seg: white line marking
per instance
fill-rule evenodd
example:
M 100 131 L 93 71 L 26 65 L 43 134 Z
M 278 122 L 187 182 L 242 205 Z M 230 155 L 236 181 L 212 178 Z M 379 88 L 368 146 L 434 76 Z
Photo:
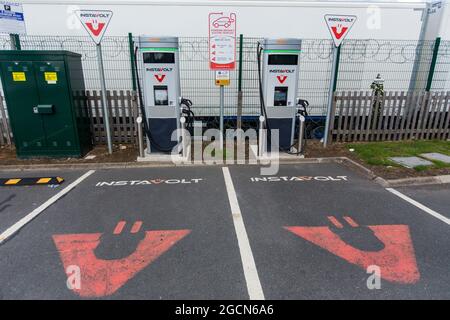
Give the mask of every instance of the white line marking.
M 450 219 L 427 207 L 411 198 L 396 190 L 392 188 L 387 188 L 385 189 L 406 201 L 422 210 L 449 225 L 450 225 Z
M 86 173 L 70 184 L 65 188 L 38 207 L 5 231 L 0 235 L 0 244 L 2 243 L 18 231 L 45 210 L 62 197 L 71 191 L 71 190 L 85 179 L 95 172 L 95 170 L 91 170 Z
M 230 173 L 228 167 L 224 167 L 222 168 L 226 186 L 229 201 L 232 213 L 233 221 L 236 233 L 242 262 L 243 266 L 244 274 L 246 280 L 248 293 L 251 300 L 265 300 L 264 294 L 262 288 L 253 255 L 250 245 L 243 219 Z

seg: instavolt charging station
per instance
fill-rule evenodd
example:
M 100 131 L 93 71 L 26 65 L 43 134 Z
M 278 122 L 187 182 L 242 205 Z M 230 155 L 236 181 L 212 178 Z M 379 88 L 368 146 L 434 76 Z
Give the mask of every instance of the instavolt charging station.
M 300 57 L 301 43 L 301 39 L 265 39 L 258 49 L 258 63 L 261 64 L 261 51 L 262 53 L 262 68 L 259 68 L 260 85 L 261 111 L 269 137 L 272 136 L 271 131 L 277 129 L 279 130 L 279 148 L 283 151 L 290 152 L 294 142 L 295 125 L 299 98 L 298 96 L 299 61 Z
M 142 91 L 144 108 L 144 116 L 146 123 L 147 146 L 146 154 L 153 154 L 170 153 L 173 149 L 180 141 L 177 137 L 172 141 L 173 133 L 180 128 L 180 121 L 182 110 L 182 102 L 180 85 L 179 50 L 178 37 L 161 37 L 139 36 L 139 48 L 142 55 L 142 67 L 140 73 L 143 79 L 143 87 Z

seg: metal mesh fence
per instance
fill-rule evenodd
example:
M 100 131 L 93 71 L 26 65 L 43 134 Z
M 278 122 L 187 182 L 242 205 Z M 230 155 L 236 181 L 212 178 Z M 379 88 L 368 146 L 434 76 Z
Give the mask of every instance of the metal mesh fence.
M 341 50 L 337 91 L 353 90 L 369 90 L 370 85 L 378 73 L 385 79 L 384 88 L 388 91 L 424 90 L 433 53 L 434 41 L 348 40 L 343 43 Z M 183 37 L 179 39 L 182 95 L 194 101 L 194 112 L 199 116 L 217 116 L 219 112 L 219 90 L 214 81 L 214 72 L 208 68 L 208 37 Z M 332 41 L 328 39 L 303 39 L 300 59 L 298 96 L 310 102 L 310 115 L 325 115 L 332 64 Z M 88 36 L 22 36 L 20 39 L 22 50 L 68 50 L 82 54 L 83 70 L 87 90 L 100 90 L 97 56 L 95 45 Z M 132 90 L 132 78 L 129 42 L 127 35 L 118 37 L 104 37 L 102 47 L 107 90 Z M 256 53 L 257 43 L 263 39 L 243 37 L 242 58 L 243 116 L 258 116 L 260 111 Z M 450 41 L 441 41 L 432 88 L 434 90 L 450 90 Z M 231 85 L 225 88 L 225 116 L 235 116 L 237 112 L 238 70 L 230 71 Z M 0 36 L 0 49 L 11 49 L 9 36 Z M 237 39 L 237 50 L 239 54 L 239 39 Z
M 312 115 L 319 115 L 321 116 L 326 114 L 326 110 L 332 65 L 332 52 L 333 44 L 332 40 L 323 40 L 308 39 L 306 40 L 302 40 L 299 71 L 299 89 L 298 96 L 309 101 L 310 105 L 308 112 Z
M 370 85 L 379 73 L 384 80 L 384 89 L 388 91 L 421 90 L 425 90 L 429 68 L 433 53 L 434 41 L 403 41 L 381 40 L 349 40 L 342 43 L 339 69 L 339 73 L 337 85 L 337 90 L 341 91 L 350 90 L 370 90 Z
M 431 90 L 442 91 L 446 91 L 450 90 L 450 41 L 441 41 L 439 48 L 439 51 L 436 63 Z

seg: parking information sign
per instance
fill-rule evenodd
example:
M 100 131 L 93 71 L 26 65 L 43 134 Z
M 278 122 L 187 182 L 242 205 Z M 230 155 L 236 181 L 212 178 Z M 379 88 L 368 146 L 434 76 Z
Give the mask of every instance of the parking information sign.
M 106 30 L 114 12 L 107 10 L 80 10 L 76 12 L 79 19 L 81 23 L 96 44 L 100 43 Z
M 26 34 L 26 31 L 24 17 L 22 4 L 14 2 L 0 1 L 0 33 L 13 34 Z
M 347 35 L 358 17 L 351 15 L 325 15 L 325 20 L 336 47 L 338 47 Z
M 232 12 L 214 12 L 209 14 L 209 65 L 211 70 L 235 70 L 236 52 L 236 14 Z
M 228 86 L 230 83 L 230 71 L 226 70 L 219 70 L 215 71 L 215 84 L 219 86 Z

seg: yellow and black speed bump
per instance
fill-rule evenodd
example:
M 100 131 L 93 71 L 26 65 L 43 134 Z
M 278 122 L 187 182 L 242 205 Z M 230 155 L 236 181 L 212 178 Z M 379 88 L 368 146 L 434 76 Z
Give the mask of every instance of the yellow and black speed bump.
M 23 186 L 44 185 L 58 185 L 64 182 L 64 179 L 60 177 L 39 177 L 37 178 L 0 178 L 0 186 Z

